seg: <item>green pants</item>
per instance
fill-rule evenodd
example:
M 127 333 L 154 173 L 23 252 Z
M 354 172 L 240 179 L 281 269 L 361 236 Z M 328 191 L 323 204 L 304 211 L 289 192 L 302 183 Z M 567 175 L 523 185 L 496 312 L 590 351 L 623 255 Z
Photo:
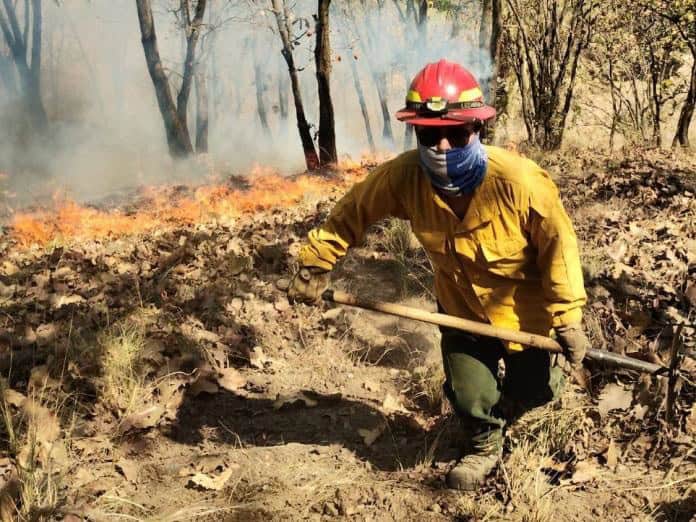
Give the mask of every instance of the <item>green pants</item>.
M 510 410 L 518 414 L 552 400 L 559 395 L 563 385 L 563 374 L 560 368 L 551 366 L 550 353 L 540 350 L 530 349 L 517 353 L 508 353 L 500 341 L 490 338 L 477 336 L 447 328 L 441 328 L 442 336 L 441 347 L 446 378 L 444 390 L 457 414 L 471 422 L 473 447 L 476 451 L 497 450 L 502 446 L 503 437 L 502 430 L 507 420 L 511 420 Z M 499 375 L 501 358 L 504 362 L 504 376 Z M 513 408 L 504 408 L 504 404 Z

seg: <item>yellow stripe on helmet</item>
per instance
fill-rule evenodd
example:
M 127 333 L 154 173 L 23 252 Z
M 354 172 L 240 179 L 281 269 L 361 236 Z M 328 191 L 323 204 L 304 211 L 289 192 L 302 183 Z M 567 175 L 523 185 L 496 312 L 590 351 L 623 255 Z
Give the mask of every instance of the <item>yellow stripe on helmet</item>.
M 474 87 L 476 88 L 469 89 L 461 92 L 459 97 L 458 102 L 471 102 L 483 97 L 483 93 L 479 87 Z
M 422 102 L 422 100 L 419 93 L 418 92 L 413 90 L 409 90 L 407 94 L 406 101 L 413 102 Z

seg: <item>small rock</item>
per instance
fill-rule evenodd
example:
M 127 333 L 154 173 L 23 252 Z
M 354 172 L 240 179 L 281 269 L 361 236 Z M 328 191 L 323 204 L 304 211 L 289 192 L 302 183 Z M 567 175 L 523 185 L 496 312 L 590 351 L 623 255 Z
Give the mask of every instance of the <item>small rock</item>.
M 243 305 L 243 300 L 240 298 L 236 297 L 231 300 L 231 306 L 234 310 L 238 311 L 242 309 Z

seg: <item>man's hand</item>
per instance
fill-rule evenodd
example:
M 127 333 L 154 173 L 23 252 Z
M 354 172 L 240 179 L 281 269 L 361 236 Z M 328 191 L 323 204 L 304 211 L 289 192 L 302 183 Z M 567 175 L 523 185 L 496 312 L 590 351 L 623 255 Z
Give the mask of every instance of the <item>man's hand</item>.
M 315 267 L 303 267 L 294 276 L 288 289 L 288 297 L 291 302 L 297 302 L 314 303 L 318 301 L 323 293 L 328 287 L 330 278 L 329 271 Z
M 557 339 L 564 351 L 564 355 L 573 368 L 580 367 L 588 348 L 590 348 L 590 343 L 582 328 L 580 322 L 561 326 L 555 328 Z

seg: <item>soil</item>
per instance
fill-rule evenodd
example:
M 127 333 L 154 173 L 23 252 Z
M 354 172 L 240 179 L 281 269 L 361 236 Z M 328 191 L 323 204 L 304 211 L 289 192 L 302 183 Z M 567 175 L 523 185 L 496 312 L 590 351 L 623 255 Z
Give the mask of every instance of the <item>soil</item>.
M 696 363 L 685 356 L 673 406 L 666 401 L 666 380 L 590 364 L 568 384 L 561 400 L 526 414 L 509 431 L 503 464 L 477 493 L 454 492 L 445 488 L 444 475 L 466 447 L 466 428 L 439 395 L 439 334 L 436 327 L 326 303 L 315 306 L 288 303 L 285 292 L 299 246 L 308 231 L 322 221 L 343 187 L 296 204 L 225 219 L 218 216 L 146 234 L 25 247 L 7 229 L 0 245 L 0 359 L 5 377 L 5 408 L 16 417 L 26 416 L 20 397 L 12 403 L 7 392 L 13 390 L 56 415 L 61 427 L 54 437 L 38 435 L 53 451 L 34 460 L 35 476 L 48 477 L 57 487 L 51 517 L 68 520 L 106 520 L 120 517 L 135 520 L 691 520 L 696 513 L 696 411 L 693 406 Z M 668 365 L 671 346 L 678 340 L 692 351 L 696 246 L 695 164 L 646 152 L 624 159 L 546 158 L 546 166 L 555 174 L 583 246 L 589 295 L 587 324 L 595 346 Z M 332 285 L 362 296 L 434 309 L 424 252 L 412 245 L 399 253 L 384 247 L 389 223 L 376 227 L 334 272 Z M 144 351 L 137 360 L 138 394 L 124 403 L 108 399 L 106 336 L 126 332 L 128 324 L 144 332 Z M 24 461 L 11 443 L 5 423 L 3 492 L 21 510 L 23 500 L 8 488 Z

